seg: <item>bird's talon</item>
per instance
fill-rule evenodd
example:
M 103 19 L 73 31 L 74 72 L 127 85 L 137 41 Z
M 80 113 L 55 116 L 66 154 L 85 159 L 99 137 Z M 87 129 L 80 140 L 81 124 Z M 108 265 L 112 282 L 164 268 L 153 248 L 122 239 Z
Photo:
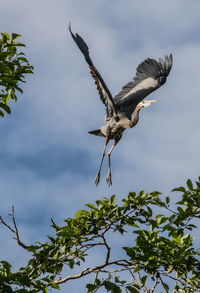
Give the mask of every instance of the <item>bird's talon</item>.
M 95 183 L 97 187 L 100 181 L 100 172 L 98 172 L 95 178 Z
M 106 179 L 108 186 L 111 186 L 112 184 L 111 172 L 108 172 L 107 178 Z

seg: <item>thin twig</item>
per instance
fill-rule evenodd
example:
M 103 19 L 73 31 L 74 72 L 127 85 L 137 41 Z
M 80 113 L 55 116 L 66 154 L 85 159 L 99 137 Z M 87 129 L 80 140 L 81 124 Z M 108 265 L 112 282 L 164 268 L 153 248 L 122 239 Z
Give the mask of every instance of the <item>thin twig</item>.
M 115 273 L 125 271 L 127 271 L 128 269 L 129 273 L 131 269 L 134 269 L 133 265 L 132 267 L 128 267 L 116 269 L 110 270 L 100 269 L 99 272 L 104 273 Z
M 166 292 L 168 293 L 169 292 L 165 287 L 165 285 L 159 273 L 158 277 L 160 280 L 162 284 L 165 291 Z
M 185 286 L 186 282 L 184 282 L 184 281 L 170 275 L 166 273 L 162 273 L 162 276 L 168 277 L 169 278 L 177 282 L 178 282 L 184 286 Z
M 143 292 L 148 292 L 148 290 L 146 286 L 144 284 L 143 288 Z M 140 272 L 138 271 L 137 273 L 139 277 L 139 280 L 143 279 L 142 278 Z
M 0 220 L 1 224 L 2 224 L 8 228 L 9 230 L 15 234 L 15 232 L 12 228 L 12 227 L 7 224 L 0 215 Z
M 151 291 L 151 293 L 155 293 L 153 292 L 155 291 L 157 286 L 159 283 L 159 278 L 156 278 L 154 285 Z
M 27 249 L 32 246 L 28 246 L 26 245 L 20 240 L 19 235 L 19 234 L 15 218 L 14 210 L 14 206 L 12 206 L 12 213 L 8 215 L 12 218 L 12 220 L 14 228 L 14 229 L 4 221 L 2 217 L 0 217 L 0 223 L 7 227 L 11 232 L 15 234 L 15 237 L 12 237 L 16 240 L 17 240 L 18 245 L 19 245 L 25 249 L 27 250 Z
M 110 255 L 110 251 L 111 249 L 107 243 L 106 239 L 105 239 L 104 235 L 101 235 L 102 238 L 104 243 L 107 250 L 106 258 L 105 263 L 106 265 L 109 261 Z
M 52 217 L 51 219 L 50 219 L 53 225 L 53 226 L 57 226 Z

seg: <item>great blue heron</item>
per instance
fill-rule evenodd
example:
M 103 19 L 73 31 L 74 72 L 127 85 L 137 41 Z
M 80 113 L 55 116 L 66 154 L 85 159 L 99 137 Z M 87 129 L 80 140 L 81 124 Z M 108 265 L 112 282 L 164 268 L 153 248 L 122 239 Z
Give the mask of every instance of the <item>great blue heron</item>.
M 106 150 L 109 140 L 113 139 L 114 142 L 108 153 L 108 172 L 106 180 L 109 186 L 112 185 L 111 170 L 111 164 L 110 159 L 111 153 L 116 145 L 120 140 L 125 129 L 134 127 L 138 123 L 139 117 L 139 112 L 142 108 L 150 105 L 156 101 L 154 100 L 142 100 L 149 94 L 164 84 L 171 69 L 173 61 L 171 54 L 163 59 L 156 60 L 149 58 L 143 61 L 136 69 L 136 75 L 133 80 L 126 84 L 119 93 L 113 98 L 102 77 L 94 65 L 89 54 L 89 48 L 83 39 L 77 34 L 73 34 L 70 25 L 69 26 L 70 34 L 84 56 L 89 66 L 90 72 L 94 80 L 102 102 L 104 103 L 106 107 L 105 124 L 100 129 L 88 132 L 91 134 L 104 137 L 105 137 L 105 143 L 100 165 L 95 180 L 95 184 L 98 185 L 100 178 L 100 173 Z

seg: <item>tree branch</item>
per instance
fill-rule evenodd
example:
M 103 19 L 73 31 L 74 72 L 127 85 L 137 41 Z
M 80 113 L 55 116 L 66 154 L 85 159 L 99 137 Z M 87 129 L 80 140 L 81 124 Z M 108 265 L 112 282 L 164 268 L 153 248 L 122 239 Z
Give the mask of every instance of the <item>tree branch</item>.
M 125 265 L 119 262 L 127 261 L 122 259 L 123 260 L 119 260 L 106 263 L 106 261 L 104 264 L 90 268 L 85 269 L 79 273 L 74 275 L 67 276 L 64 278 L 59 278 L 59 279 L 54 281 L 53 283 L 58 284 L 64 283 L 68 281 L 73 279 L 77 279 L 86 275 L 91 274 L 89 273 L 93 273 L 104 272 L 100 269 L 102 269 L 108 266 L 113 265 L 119 265 L 123 266 Z M 127 268 L 128 271 L 131 268 Z M 105 272 L 107 272 L 106 270 Z
M 15 238 L 14 236 L 13 239 L 17 240 L 18 245 L 22 247 L 27 250 L 30 246 L 25 245 L 21 240 L 20 241 L 18 229 L 16 223 L 14 211 L 14 206 L 12 206 L 12 213 L 8 215 L 12 218 L 13 226 L 15 227 L 13 228 L 5 222 L 1 216 L 0 217 L 0 223 L 7 227 L 11 232 L 15 234 Z
M 107 250 L 106 258 L 105 263 L 106 264 L 108 264 L 110 256 L 110 251 L 111 249 L 107 243 L 107 242 L 104 235 L 101 235 L 102 238 L 104 243 Z

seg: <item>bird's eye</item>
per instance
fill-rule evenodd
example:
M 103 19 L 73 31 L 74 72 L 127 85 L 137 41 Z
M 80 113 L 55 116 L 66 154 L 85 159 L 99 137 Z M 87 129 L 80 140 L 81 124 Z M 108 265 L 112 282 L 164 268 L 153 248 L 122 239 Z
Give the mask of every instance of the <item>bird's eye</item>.
M 119 116 L 115 116 L 114 118 L 117 123 L 120 119 Z
M 163 85 L 166 81 L 166 76 L 162 76 L 157 79 L 157 80 L 160 85 Z

